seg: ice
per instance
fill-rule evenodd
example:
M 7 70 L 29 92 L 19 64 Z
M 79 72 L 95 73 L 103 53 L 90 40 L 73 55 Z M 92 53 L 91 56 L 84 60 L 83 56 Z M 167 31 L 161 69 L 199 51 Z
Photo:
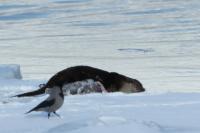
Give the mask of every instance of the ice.
M 79 81 L 71 83 L 70 83 L 63 85 L 63 87 L 62 88 L 65 95 L 83 94 L 98 92 L 107 92 L 103 85 L 98 81 L 94 81 L 93 79 L 86 79 L 88 80 Z
M 153 91 L 158 90 L 178 92 L 179 91 L 199 91 L 200 85 L 198 84 L 200 79 L 199 62 L 200 55 L 199 38 L 200 29 L 199 26 L 200 21 L 199 14 L 200 5 L 199 1 L 195 0 L 190 1 L 186 0 L 178 1 L 180 0 L 152 0 L 148 1 L 144 0 L 137 1 L 129 0 L 52 0 L 29 0 L 29 2 L 22 0 L 18 1 L 14 0 L 2 1 L 0 5 L 0 58 L 1 56 L 0 64 L 8 63 L 9 64 L 20 64 L 24 79 L 47 79 L 57 72 L 68 67 L 79 65 L 87 65 L 103 69 L 109 71 L 114 71 L 137 79 L 142 82 L 147 89 Z
M 13 64 L 9 64 L 3 65 L 1 63 L 0 68 L 0 79 L 22 79 L 22 77 L 20 69 L 20 65 Z

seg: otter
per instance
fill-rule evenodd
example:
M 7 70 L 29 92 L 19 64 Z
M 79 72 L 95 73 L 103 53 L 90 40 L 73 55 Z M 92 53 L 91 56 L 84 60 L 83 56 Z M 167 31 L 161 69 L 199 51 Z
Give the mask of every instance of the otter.
M 142 84 L 136 79 L 133 79 L 131 78 L 115 72 L 110 72 L 96 68 L 88 66 L 73 66 L 75 67 L 70 67 L 63 70 L 57 73 L 49 79 L 47 83 L 42 85 L 41 85 L 39 89 L 34 91 L 16 95 L 16 97 L 25 97 L 39 95 L 45 93 L 46 88 L 54 88 L 54 86 L 57 86 L 62 88 L 65 84 L 71 83 L 79 81 L 82 81 L 87 79 L 91 79 L 95 81 L 99 82 L 103 85 L 107 92 L 123 92 L 128 93 L 141 92 L 145 91 Z

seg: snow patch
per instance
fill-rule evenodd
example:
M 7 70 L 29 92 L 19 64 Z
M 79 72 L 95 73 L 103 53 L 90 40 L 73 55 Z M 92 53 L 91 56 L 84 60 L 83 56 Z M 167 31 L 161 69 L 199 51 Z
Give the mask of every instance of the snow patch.
M 79 81 L 71 83 L 65 84 L 62 89 L 63 89 L 64 95 L 79 94 L 85 94 L 95 92 L 107 92 L 103 85 L 99 82 L 97 80 L 97 82 L 92 79 L 86 79 L 88 80 Z
M 20 65 L 14 64 L 4 64 L 6 65 L 2 64 L 0 66 L 0 79 L 22 79 L 22 77 L 20 69 Z

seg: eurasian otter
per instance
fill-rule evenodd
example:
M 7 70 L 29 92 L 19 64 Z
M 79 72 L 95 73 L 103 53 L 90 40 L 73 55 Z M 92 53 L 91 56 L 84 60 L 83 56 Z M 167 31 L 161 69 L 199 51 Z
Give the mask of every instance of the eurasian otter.
M 15 96 L 20 97 L 29 96 L 33 96 L 45 93 L 46 88 L 54 88 L 54 86 L 63 87 L 63 85 L 74 82 L 79 81 L 85 80 L 87 79 L 91 79 L 95 81 L 98 81 L 103 85 L 107 92 L 116 92 L 120 91 L 121 92 L 132 93 L 137 92 L 141 92 L 145 91 L 142 84 L 139 81 L 117 73 L 115 72 L 110 72 L 88 66 L 73 66 L 75 67 L 70 67 L 63 70 L 57 73 L 49 79 L 49 81 L 45 84 L 41 86 L 38 90 L 21 94 Z

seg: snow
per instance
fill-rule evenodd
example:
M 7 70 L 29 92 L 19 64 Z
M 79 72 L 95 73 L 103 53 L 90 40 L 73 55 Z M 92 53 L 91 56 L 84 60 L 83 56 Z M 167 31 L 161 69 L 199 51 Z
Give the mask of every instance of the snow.
M 21 79 L 22 77 L 20 69 L 20 65 L 14 64 L 6 64 L 2 65 L 1 63 L 0 68 L 0 79 Z
M 0 96 L 0 118 L 1 132 L 12 133 L 65 133 L 63 132 L 72 133 L 92 133 L 94 132 L 99 133 L 103 132 L 107 133 L 114 132 L 118 133 L 125 132 L 130 133 L 134 132 L 143 133 L 199 133 L 200 129 L 199 125 L 200 119 L 200 93 L 196 92 L 186 93 L 182 92 L 152 91 L 148 91 L 141 93 L 126 94 L 118 92 L 119 93 L 93 93 L 82 95 L 71 95 L 65 96 L 64 105 L 56 112 L 61 115 L 61 119 L 53 114 L 48 120 L 47 113 L 43 112 L 33 112 L 29 114 L 24 113 L 37 105 L 42 101 L 47 98 L 46 94 L 41 96 L 26 98 L 21 98 L 11 97 L 14 95 L 24 92 L 37 89 L 39 84 L 45 83 L 47 81 L 39 80 L 27 80 L 7 79 L 5 80 L 0 80 L 1 91 Z
M 37 89 L 39 84 L 44 83 L 46 81 L 36 80 L 0 80 L 1 89 L 0 112 L 0 118 L 1 132 L 12 133 L 53 133 L 62 133 L 66 132 L 71 133 L 92 133 L 94 132 L 99 133 L 103 132 L 107 133 L 114 132 L 118 133 L 125 132 L 130 133 L 134 132 L 143 133 L 199 133 L 200 129 L 199 125 L 200 119 L 200 93 L 195 92 L 191 93 L 175 92 L 152 92 L 147 91 L 143 93 L 126 94 L 122 93 L 92 93 L 84 95 L 71 95 L 65 96 L 65 101 L 63 106 L 56 112 L 61 115 L 61 118 L 53 115 L 48 120 L 47 113 L 43 112 L 33 112 L 29 114 L 24 114 L 45 99 L 49 95 L 44 95 L 36 97 L 26 98 L 16 98 L 11 96 L 24 92 Z
M 95 92 L 106 92 L 106 90 L 103 85 L 99 82 L 96 82 L 92 79 L 88 79 L 86 80 L 73 82 L 73 83 L 64 84 L 62 88 L 63 90 L 64 95 L 79 94 L 85 94 Z
M 46 98 L 47 95 L 29 98 L 12 98 L 13 93 L 8 95 L 1 100 L 0 105 L 0 118 L 1 132 L 12 133 L 35 133 L 33 132 L 42 133 L 62 133 L 66 132 L 71 133 L 92 133 L 94 132 L 99 133 L 103 132 L 107 133 L 114 132 L 118 133 L 125 132 L 130 133 L 134 132 L 141 133 L 199 133 L 200 129 L 199 125 L 200 119 L 200 93 L 175 93 L 165 92 L 161 93 L 151 92 L 146 92 L 142 93 L 129 94 L 119 93 L 108 93 L 98 94 L 93 93 L 85 95 L 72 95 L 66 96 L 64 104 L 57 113 L 61 115 L 61 118 L 52 115 L 48 120 L 46 112 L 35 112 L 28 114 L 23 114 Z M 32 81 L 32 85 L 26 83 L 29 81 L 17 81 L 25 87 L 30 86 L 26 91 L 33 89 L 38 81 Z M 18 89 L 13 89 L 14 95 L 22 91 Z M 17 87 L 17 83 L 13 83 Z

